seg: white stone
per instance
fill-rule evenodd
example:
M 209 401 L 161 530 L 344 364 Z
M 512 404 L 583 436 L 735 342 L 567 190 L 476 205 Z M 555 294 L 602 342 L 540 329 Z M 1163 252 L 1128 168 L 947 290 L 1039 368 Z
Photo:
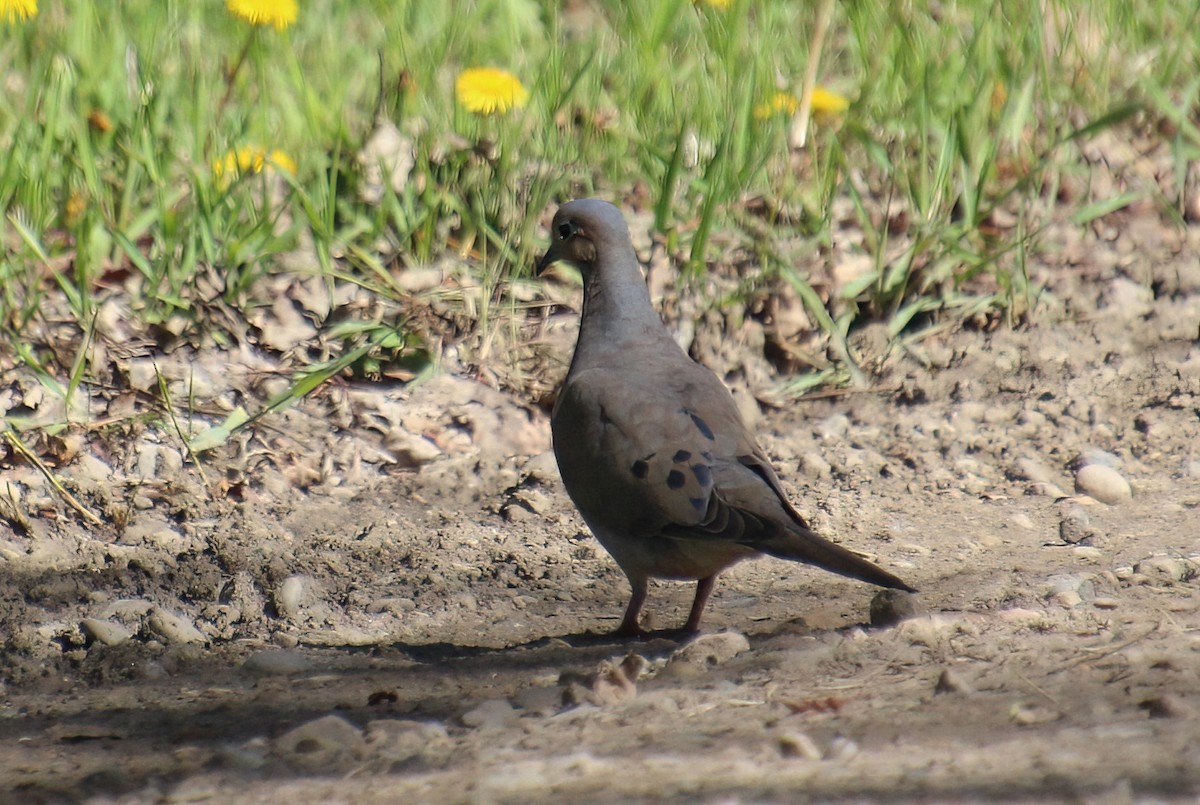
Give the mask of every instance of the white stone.
M 1113 468 L 1099 464 L 1089 464 L 1079 469 L 1076 474 L 1075 483 L 1076 490 L 1106 504 L 1115 505 L 1129 501 L 1133 495 L 1128 481 Z

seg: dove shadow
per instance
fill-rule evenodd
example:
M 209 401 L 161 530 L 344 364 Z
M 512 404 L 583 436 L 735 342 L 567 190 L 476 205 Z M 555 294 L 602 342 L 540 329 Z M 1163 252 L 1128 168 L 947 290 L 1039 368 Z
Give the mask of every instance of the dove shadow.
M 474 661 L 499 662 L 508 670 L 551 663 L 576 664 L 593 658 L 602 659 L 610 657 L 614 651 L 623 652 L 632 651 L 649 656 L 666 656 L 698 635 L 678 630 L 655 630 L 642 635 L 627 637 L 589 631 L 542 637 L 505 646 L 466 645 L 452 642 L 412 643 L 392 643 L 390 648 L 401 653 L 411 660 L 424 664 L 453 662 L 465 668 Z

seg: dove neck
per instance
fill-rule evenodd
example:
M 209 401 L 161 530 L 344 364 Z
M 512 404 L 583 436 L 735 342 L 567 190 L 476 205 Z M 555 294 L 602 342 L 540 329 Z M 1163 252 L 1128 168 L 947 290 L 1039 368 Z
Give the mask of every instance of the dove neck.
M 588 353 L 592 350 L 610 353 L 614 347 L 640 345 L 655 341 L 657 337 L 670 338 L 651 302 L 648 289 L 635 257 L 632 253 L 621 259 L 599 263 L 586 273 L 581 326 L 574 362 L 586 362 Z

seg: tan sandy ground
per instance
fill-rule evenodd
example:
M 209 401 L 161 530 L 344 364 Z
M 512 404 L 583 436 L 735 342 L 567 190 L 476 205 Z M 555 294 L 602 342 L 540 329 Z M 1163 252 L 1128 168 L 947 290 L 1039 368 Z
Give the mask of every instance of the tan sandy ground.
M 545 412 L 469 380 L 447 376 L 413 389 L 336 385 L 256 428 L 251 436 L 205 464 L 207 486 L 160 431 L 136 431 L 125 444 L 94 438 L 58 471 L 88 507 L 106 513 L 104 528 L 86 526 L 26 463 L 3 470 L 13 490 L 0 521 L 0 669 L 0 799 L 15 801 L 463 802 L 592 801 L 1020 800 L 1110 802 L 1195 799 L 1200 786 L 1200 231 L 1171 229 L 1146 209 L 1106 237 L 1067 229 L 1034 270 L 1050 290 L 1050 311 L 1031 328 L 949 332 L 890 355 L 868 392 L 837 394 L 768 411 L 759 429 L 795 500 L 824 533 L 872 556 L 919 588 L 922 613 L 887 629 L 867 627 L 871 588 L 771 559 L 740 565 L 721 579 L 700 640 L 619 643 L 591 636 L 615 627 L 628 593 L 623 578 L 578 522 L 553 472 Z M 691 586 L 665 583 L 653 587 L 647 611 L 659 629 L 683 622 Z M 1120 496 L 1123 477 L 1133 496 L 1109 506 L 1074 494 L 1078 458 L 1114 469 L 1100 493 Z M 196 365 L 236 376 L 239 356 L 210 355 Z M 366 410 L 380 423 L 374 430 L 346 412 Z

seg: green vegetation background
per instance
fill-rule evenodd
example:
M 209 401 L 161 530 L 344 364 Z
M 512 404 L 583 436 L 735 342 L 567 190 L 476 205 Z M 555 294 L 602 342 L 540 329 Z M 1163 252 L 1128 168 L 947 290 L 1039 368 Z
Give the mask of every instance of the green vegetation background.
M 508 281 L 527 276 L 540 248 L 538 222 L 557 200 L 592 194 L 647 207 L 685 282 L 736 260 L 751 279 L 788 281 L 835 343 L 862 318 L 885 321 L 895 336 L 922 322 L 998 313 L 1013 319 L 1027 315 L 1036 296 L 1024 269 L 1064 177 L 1088 178 L 1080 147 L 1105 129 L 1162 139 L 1173 150 L 1179 190 L 1199 151 L 1200 4 L 1191 3 L 1040 0 L 834 4 L 816 75 L 819 83 L 851 100 L 846 112 L 817 120 L 803 149 L 789 142 L 790 116 L 755 113 L 779 89 L 800 94 L 821 4 L 735 0 L 726 7 L 688 1 L 301 2 L 297 22 L 283 30 L 252 28 L 217 2 L 43 3 L 37 17 L 0 27 L 0 238 L 0 348 L 62 386 L 87 374 L 86 363 L 42 349 L 34 336 L 48 309 L 69 309 L 83 339 L 103 295 L 128 294 L 130 315 L 150 326 L 181 315 L 221 336 L 222 321 L 209 320 L 195 283 L 216 274 L 222 303 L 240 310 L 272 303 L 256 295 L 260 277 L 287 270 L 278 257 L 301 246 L 315 254 L 311 272 L 401 300 L 394 270 L 457 254 L 480 277 L 487 300 L 506 305 Z M 833 300 L 817 292 L 803 260 L 829 246 L 833 201 L 848 198 L 874 268 Z M 454 81 L 461 69 L 497 66 L 514 73 L 531 92 L 526 107 L 490 117 L 472 114 L 455 103 Z M 414 161 L 406 182 L 372 197 L 362 148 L 383 120 L 396 125 Z M 324 325 L 357 360 L 373 348 L 412 343 L 404 321 L 347 321 L 334 313 Z M 296 171 L 220 169 L 238 148 L 286 154 Z M 1070 213 L 1080 226 L 1153 191 L 1083 199 Z M 888 249 L 897 210 L 904 215 L 903 249 Z M 1154 197 L 1167 215 L 1179 215 L 1181 197 Z

